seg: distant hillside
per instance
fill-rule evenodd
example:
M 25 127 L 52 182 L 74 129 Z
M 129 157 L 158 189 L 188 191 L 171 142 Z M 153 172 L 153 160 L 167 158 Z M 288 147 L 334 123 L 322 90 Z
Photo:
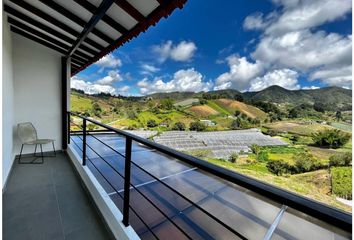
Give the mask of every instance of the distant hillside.
M 202 98 L 210 100 L 213 99 L 230 99 L 240 101 L 244 101 L 249 103 L 253 101 L 261 101 L 277 103 L 284 103 L 294 105 L 299 105 L 304 103 L 313 105 L 315 103 L 320 103 L 326 105 L 328 110 L 336 111 L 337 110 L 351 110 L 352 102 L 352 90 L 338 87 L 331 87 L 309 90 L 289 90 L 275 85 L 258 92 L 246 92 L 242 93 L 234 89 L 220 90 L 215 91 L 194 93 L 195 92 L 182 92 L 160 93 L 156 93 L 141 97 L 123 97 L 125 96 L 112 97 L 133 101 L 138 101 L 142 99 L 153 99 L 158 100 L 168 98 L 173 99 L 176 103 L 188 99 L 193 99 Z M 95 97 L 99 99 L 110 97 L 106 94 L 99 94 L 90 97 Z
M 261 91 L 255 92 L 247 92 L 242 94 L 243 98 L 248 101 L 254 100 L 257 101 L 265 101 L 277 103 L 287 103 L 291 104 L 298 105 L 302 103 L 306 103 L 313 104 L 317 102 L 332 107 L 332 110 L 336 110 L 340 108 L 344 110 L 348 110 L 351 109 L 352 99 L 352 90 L 340 88 L 341 87 L 329 87 L 311 90 L 288 90 L 278 86 L 271 86 Z

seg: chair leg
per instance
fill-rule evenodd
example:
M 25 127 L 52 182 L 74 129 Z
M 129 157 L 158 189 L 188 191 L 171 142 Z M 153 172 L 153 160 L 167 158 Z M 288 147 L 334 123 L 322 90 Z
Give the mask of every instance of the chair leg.
M 21 160 L 22 153 L 24 144 L 22 144 L 20 153 L 18 161 L 18 164 L 21 164 L 22 163 Z
M 37 144 L 35 146 L 34 155 L 32 156 L 36 156 Z
M 54 156 L 56 156 L 56 152 L 54 144 L 54 142 L 52 142 L 53 149 L 54 153 Z
M 40 163 L 44 163 L 44 159 L 42 147 L 42 144 L 40 144 L 41 154 L 42 162 Z

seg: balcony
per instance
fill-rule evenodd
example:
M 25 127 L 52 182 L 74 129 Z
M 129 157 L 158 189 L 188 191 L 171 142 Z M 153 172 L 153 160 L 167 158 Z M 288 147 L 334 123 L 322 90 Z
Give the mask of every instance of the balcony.
M 70 77 L 96 62 L 103 56 L 137 36 L 162 18 L 167 17 L 177 8 L 182 8 L 186 0 L 72 1 L 47 1 L 5 0 L 4 4 L 3 21 L 3 70 L 2 74 L 3 96 L 3 215 L 4 239 L 194 239 L 309 239 L 350 239 L 352 224 L 351 215 L 322 204 L 213 165 L 134 135 L 105 125 L 93 120 L 70 113 Z M 16 136 L 16 124 L 31 121 L 37 128 L 40 138 L 55 138 L 55 147 L 59 152 L 56 158 L 46 157 L 43 165 L 18 165 L 15 160 L 21 145 Z M 87 131 L 86 123 L 97 125 L 99 131 Z M 74 131 L 73 117 L 79 120 L 78 131 Z M 31 149 L 26 149 L 24 153 L 31 154 Z

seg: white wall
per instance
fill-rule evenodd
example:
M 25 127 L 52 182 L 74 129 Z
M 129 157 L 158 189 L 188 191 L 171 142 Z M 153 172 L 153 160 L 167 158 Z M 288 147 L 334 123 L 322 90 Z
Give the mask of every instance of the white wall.
M 16 34 L 13 34 L 13 66 L 14 88 L 14 119 L 13 126 L 16 127 L 17 123 L 29 121 L 33 123 L 37 130 L 39 138 L 50 138 L 56 140 L 56 150 L 61 149 L 61 54 Z M 14 154 L 19 154 L 21 146 L 16 135 L 14 135 Z M 33 147 L 27 147 L 23 153 L 29 153 L 34 151 Z M 44 147 L 43 151 L 51 151 L 53 146 L 49 145 Z
M 12 39 L 8 24 L 4 14 L 2 26 L 3 30 L 2 43 L 2 104 L 2 163 L 3 188 L 12 165 L 14 159 L 13 148 L 13 133 L 12 129 L 13 123 L 13 97 L 14 93 L 13 88 L 13 67 L 12 60 L 13 62 L 12 51 Z

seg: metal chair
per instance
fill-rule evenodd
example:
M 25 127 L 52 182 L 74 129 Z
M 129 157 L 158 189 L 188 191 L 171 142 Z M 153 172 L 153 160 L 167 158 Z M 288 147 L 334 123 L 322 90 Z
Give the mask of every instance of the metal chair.
M 28 122 L 23 122 L 25 123 L 19 123 L 17 126 L 17 130 L 18 136 L 22 144 L 20 153 L 18 161 L 19 164 L 43 164 L 44 162 L 44 156 L 42 146 L 43 144 L 47 144 L 52 143 L 54 154 L 55 155 L 48 155 L 51 157 L 55 157 L 56 155 L 54 143 L 55 140 L 51 139 L 38 139 L 37 132 L 35 128 L 32 123 Z M 24 145 L 35 145 L 35 148 L 33 156 L 35 157 L 32 161 L 28 162 L 21 162 L 22 153 Z M 41 155 L 37 155 L 37 146 L 40 145 Z M 35 162 L 35 160 L 40 157 L 42 161 L 40 162 Z

